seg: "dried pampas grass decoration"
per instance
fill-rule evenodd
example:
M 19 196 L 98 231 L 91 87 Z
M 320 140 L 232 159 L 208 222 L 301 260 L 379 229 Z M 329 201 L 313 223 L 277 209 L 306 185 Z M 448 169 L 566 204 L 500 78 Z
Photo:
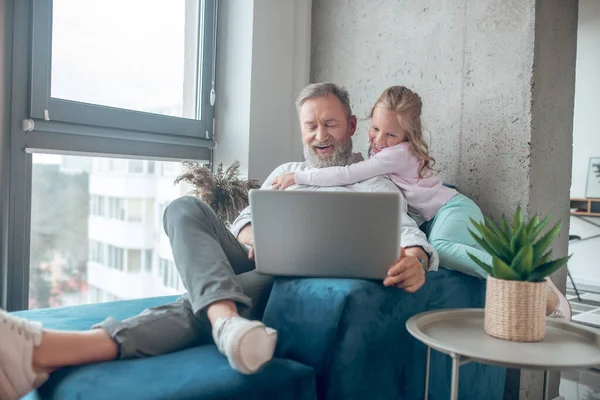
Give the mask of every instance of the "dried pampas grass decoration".
M 186 169 L 185 172 L 176 178 L 174 183 L 186 182 L 192 186 L 190 193 L 200 198 L 212 208 L 223 222 L 227 224 L 232 223 L 242 210 L 247 207 L 249 203 L 248 196 L 248 190 L 261 187 L 256 180 L 244 180 L 239 177 L 240 162 L 237 160 L 225 170 L 222 164 L 219 164 L 214 174 L 211 173 L 210 169 L 196 162 L 185 161 L 183 164 Z

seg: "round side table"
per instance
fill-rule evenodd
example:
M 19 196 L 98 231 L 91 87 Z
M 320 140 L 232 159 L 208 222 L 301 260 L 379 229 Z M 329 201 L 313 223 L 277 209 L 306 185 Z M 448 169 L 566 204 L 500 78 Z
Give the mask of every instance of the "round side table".
M 502 340 L 487 335 L 484 331 L 484 309 L 451 309 L 426 312 L 411 317 L 406 324 L 409 333 L 427 346 L 425 380 L 425 399 L 428 400 L 428 392 L 430 361 L 430 353 L 432 348 L 450 356 L 452 361 L 451 400 L 458 400 L 459 366 L 472 362 L 513 368 L 544 369 L 544 380 L 543 399 L 548 400 L 548 372 L 552 370 L 589 368 L 600 365 L 600 334 L 575 324 L 550 319 L 546 320 L 546 336 L 542 341 L 525 343 Z

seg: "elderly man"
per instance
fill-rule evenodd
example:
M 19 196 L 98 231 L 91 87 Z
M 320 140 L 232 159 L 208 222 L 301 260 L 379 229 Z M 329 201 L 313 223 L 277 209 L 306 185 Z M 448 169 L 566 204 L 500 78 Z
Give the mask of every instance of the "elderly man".
M 188 293 L 173 303 L 145 310 L 139 315 L 123 321 L 108 318 L 87 332 L 46 331 L 39 324 L 14 317 L 0 310 L 0 399 L 16 399 L 42 384 L 51 372 L 62 367 L 125 358 L 159 355 L 213 340 L 233 368 L 245 374 L 252 374 L 272 358 L 278 332 L 251 318 L 260 316 L 271 288 L 272 277 L 258 275 L 254 270 L 253 241 L 250 210 L 244 210 L 229 231 L 206 204 L 194 197 L 184 197 L 172 202 L 165 212 L 164 227 L 172 246 L 175 262 Z M 269 188 L 273 179 L 286 172 L 351 164 L 362 160 L 361 154 L 353 154 L 351 137 L 356 129 L 356 117 L 351 114 L 348 92 L 332 83 L 311 84 L 303 89 L 297 101 L 306 161 L 302 163 L 288 163 L 277 168 L 264 182 L 263 189 Z M 412 292 L 418 290 L 425 282 L 425 269 L 437 269 L 437 255 L 415 223 L 406 213 L 406 205 L 403 201 L 402 226 L 402 256 L 390 269 L 384 284 Z M 397 192 L 396 186 L 385 177 L 377 177 L 353 185 L 325 189 L 305 186 L 292 186 L 288 190 L 341 190 L 371 192 Z

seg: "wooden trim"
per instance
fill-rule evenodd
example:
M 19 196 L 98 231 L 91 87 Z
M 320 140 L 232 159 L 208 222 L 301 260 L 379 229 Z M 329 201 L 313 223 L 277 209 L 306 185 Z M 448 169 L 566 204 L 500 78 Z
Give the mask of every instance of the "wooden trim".
M 600 212 L 592 212 L 592 204 L 600 206 L 600 198 L 570 198 L 570 208 L 575 208 L 572 206 L 577 205 L 578 210 L 570 212 L 571 215 L 588 216 L 600 216 Z M 586 207 L 584 208 L 580 206 Z

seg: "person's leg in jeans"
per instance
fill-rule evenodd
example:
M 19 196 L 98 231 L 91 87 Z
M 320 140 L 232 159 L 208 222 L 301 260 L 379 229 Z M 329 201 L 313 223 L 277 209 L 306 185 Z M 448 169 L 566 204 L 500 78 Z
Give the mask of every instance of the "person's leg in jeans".
M 213 337 L 219 349 L 228 359 L 232 367 L 244 373 L 253 373 L 263 364 L 272 358 L 276 340 L 276 331 L 265 327 L 260 321 L 250 321 L 239 316 L 237 306 L 247 307 L 251 306 L 251 301 L 236 276 L 255 269 L 254 261 L 249 259 L 247 248 L 236 239 L 209 206 L 195 197 L 183 197 L 170 204 L 165 211 L 164 220 L 165 230 L 170 239 L 176 265 L 187 290 L 193 313 L 197 317 L 206 312 L 213 329 Z
M 262 360 L 271 359 L 276 334 L 257 321 L 250 322 L 237 316 L 237 307 L 226 302 L 236 302 L 246 306 L 245 312 L 259 314 L 270 292 L 271 280 L 252 271 L 238 277 L 234 274 L 253 270 L 253 261 L 247 259 L 246 248 L 237 242 L 209 208 L 197 199 L 185 198 L 172 202 L 165 217 L 165 227 L 172 243 L 175 259 L 185 285 L 192 290 L 189 295 L 172 304 L 147 310 L 140 315 L 121 322 L 110 318 L 98 325 L 99 329 L 82 332 L 67 332 L 43 330 L 42 325 L 19 319 L 0 310 L 0 398 L 16 399 L 44 382 L 49 372 L 61 367 L 131 357 L 159 355 L 211 340 L 211 329 L 221 351 L 227 355 L 231 363 L 248 372 L 260 367 Z M 225 306 L 211 312 L 213 304 Z M 250 307 L 253 299 L 257 301 L 256 307 Z M 204 301 L 204 295 L 214 302 Z M 201 273 L 207 269 L 211 274 Z

